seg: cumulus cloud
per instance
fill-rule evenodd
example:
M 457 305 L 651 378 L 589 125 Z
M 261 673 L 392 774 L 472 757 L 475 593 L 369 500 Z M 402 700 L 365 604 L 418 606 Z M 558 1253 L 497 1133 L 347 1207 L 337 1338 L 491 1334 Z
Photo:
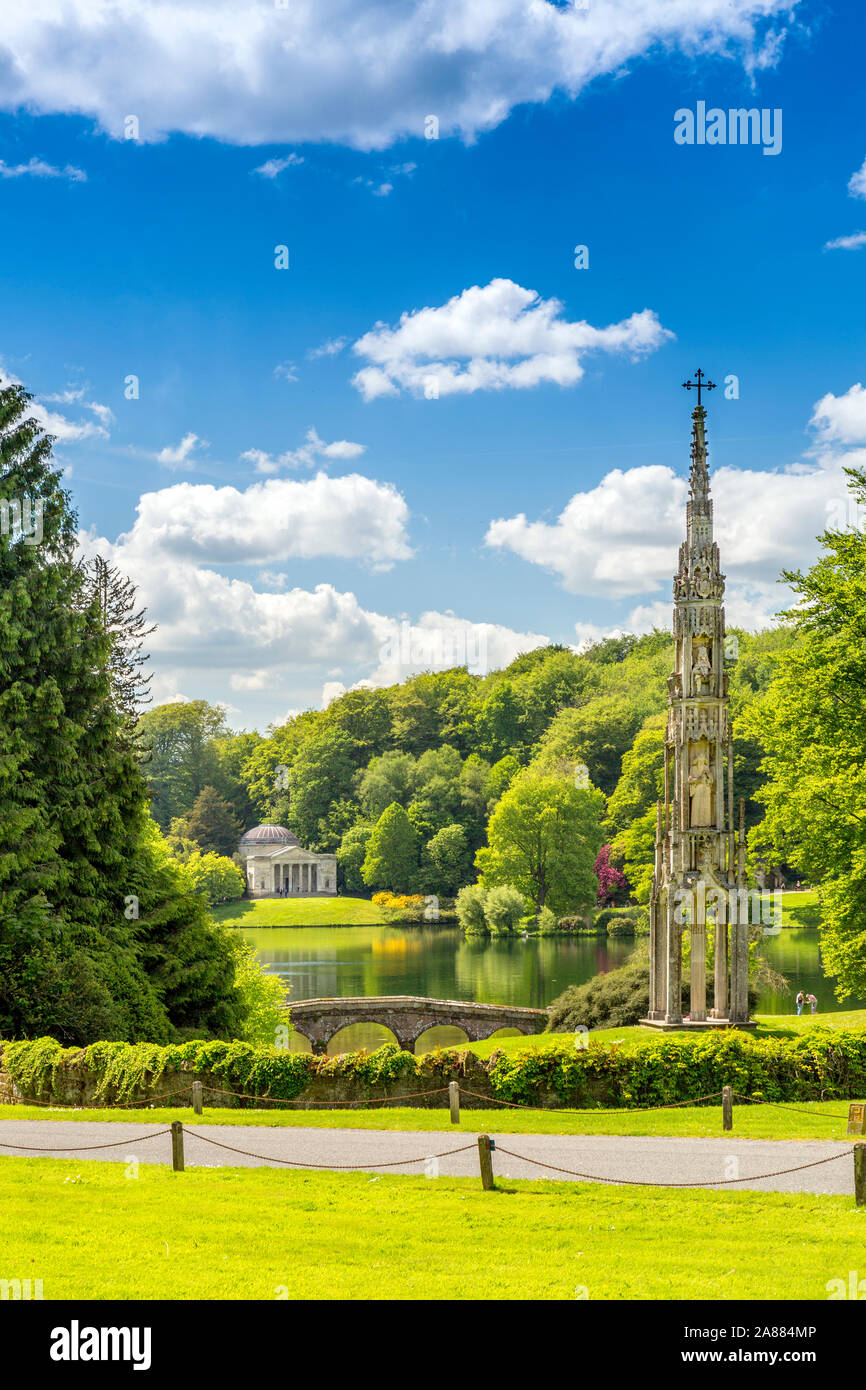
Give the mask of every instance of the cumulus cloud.
M 304 444 L 295 450 L 289 450 L 276 456 L 258 449 L 248 449 L 241 454 L 242 460 L 253 463 L 258 473 L 273 474 L 284 468 L 316 467 L 324 461 L 346 460 L 358 457 L 365 452 L 366 446 L 352 441 L 339 440 L 328 443 L 321 439 L 313 426 L 307 432 Z
M 645 309 L 618 323 L 599 329 L 584 321 L 567 321 L 559 299 L 542 300 L 535 290 L 525 289 L 509 279 L 497 278 L 484 287 L 472 286 L 439 307 L 404 312 L 396 329 L 380 323 L 353 344 L 353 351 L 371 364 L 358 371 L 352 381 L 366 400 L 406 390 L 416 395 L 438 396 L 508 388 L 530 388 L 547 381 L 568 387 L 583 377 L 582 357 L 593 351 L 622 352 L 638 357 L 657 348 L 674 336 L 661 326 L 654 312 Z
M 273 673 L 266 669 L 259 669 L 246 672 L 233 672 L 230 678 L 230 684 L 233 691 L 255 691 L 262 690 L 270 684 L 275 683 Z
M 838 397 L 828 392 L 815 406 L 810 423 L 820 434 L 823 439 L 850 445 L 866 443 L 866 389 L 858 382 L 851 386 L 845 394 Z
M 161 566 L 186 560 L 219 564 L 266 564 L 293 558 L 333 557 L 366 561 L 380 571 L 412 556 L 407 534 L 409 511 L 403 496 L 392 486 L 354 473 L 335 479 L 321 472 L 309 480 L 270 479 L 241 491 L 234 487 L 184 482 L 141 496 L 134 526 L 120 541 L 127 555 L 150 555 Z
M 850 503 L 843 466 L 862 465 L 866 450 L 845 448 L 866 444 L 866 390 L 858 383 L 842 396 L 829 394 L 816 404 L 811 422 L 818 438 L 807 459 L 777 470 L 760 471 L 725 465 L 711 471 L 717 537 L 728 582 L 726 605 L 729 622 L 753 628 L 766 624 L 790 599 L 790 591 L 777 583 L 780 571 L 808 565 L 818 552 L 817 535 L 829 525 L 850 525 Z M 491 522 L 485 538 L 487 546 L 507 551 L 554 573 L 569 593 L 617 599 L 648 595 L 627 617 L 625 629 L 639 632 L 670 624 L 669 588 L 683 532 L 688 479 L 667 466 L 655 465 L 608 472 L 595 487 L 574 495 L 555 522 L 532 521 L 523 514 Z M 579 639 L 608 634 L 588 623 L 576 627 Z
M 10 165 L 0 158 L 0 178 L 11 179 L 29 176 L 39 178 L 62 179 L 72 182 L 84 182 L 88 179 L 86 172 L 79 168 L 68 164 L 62 167 L 52 165 L 36 157 L 32 157 L 26 164 Z
M 583 8 L 537 0 L 413 0 L 397 5 L 358 0 L 331 0 L 327 6 L 299 0 L 283 6 L 226 0 L 151 0 L 145 5 L 117 4 L 107 0 L 67 0 L 59 13 L 56 0 L 5 0 L 0 48 L 3 109 L 26 108 L 40 114 L 73 113 L 91 116 L 109 133 L 119 136 L 129 112 L 141 113 L 141 139 L 154 140 L 175 131 L 247 144 L 335 141 L 363 149 L 384 148 L 400 137 L 423 134 L 425 119 L 434 112 L 442 135 L 458 134 L 467 140 L 500 124 L 517 104 L 545 101 L 557 90 L 573 98 L 595 78 L 616 72 L 653 49 L 679 50 L 691 56 L 717 54 L 741 61 L 749 70 L 774 64 L 794 0 L 611 0 Z
M 99 554 L 122 569 L 137 584 L 139 597 L 158 626 L 148 643 L 155 665 L 154 697 L 158 701 L 188 699 L 179 689 L 181 682 L 200 688 L 203 671 L 217 684 L 249 695 L 283 686 L 282 672 L 287 666 L 295 680 L 304 669 L 336 670 L 346 667 L 366 672 L 351 688 L 369 688 L 403 680 L 414 671 L 444 669 L 459 663 L 481 670 L 506 663 L 519 653 L 548 642 L 544 635 L 516 632 L 500 625 L 469 622 L 450 613 L 425 612 L 415 624 L 363 608 L 354 594 L 324 583 L 309 590 L 297 587 L 281 592 L 262 592 L 244 580 L 232 579 L 187 557 L 158 534 L 155 545 L 143 531 L 120 537 L 116 543 L 94 535 L 80 537 L 82 554 Z M 324 705 L 348 688 L 341 680 L 328 680 L 322 690 Z M 292 707 L 284 717 L 288 720 L 301 711 Z
M 863 165 L 850 177 L 848 185 L 848 191 L 853 196 L 861 198 L 866 198 L 866 159 Z
M 387 638 L 379 651 L 379 664 L 369 679 L 376 687 L 401 682 L 411 675 L 430 670 L 445 670 L 465 665 L 472 674 L 483 675 L 507 665 L 520 654 L 550 643 L 547 636 L 533 632 L 519 632 L 501 625 L 467 620 L 452 613 L 431 610 L 422 613 L 415 623 L 404 620 L 389 623 Z
M 208 448 L 207 442 L 202 440 L 194 432 L 188 432 L 176 446 L 166 446 L 157 453 L 157 460 L 161 465 L 173 470 L 187 466 L 196 450 Z

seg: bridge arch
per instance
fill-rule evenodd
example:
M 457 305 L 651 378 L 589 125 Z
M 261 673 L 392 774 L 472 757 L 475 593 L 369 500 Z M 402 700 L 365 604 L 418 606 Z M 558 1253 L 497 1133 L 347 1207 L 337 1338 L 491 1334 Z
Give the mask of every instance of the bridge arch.
M 461 1034 L 460 1042 L 484 1040 L 506 1028 L 526 1035 L 544 1031 L 548 1018 L 547 1011 L 523 1007 L 407 996 L 366 997 L 302 1000 L 287 1007 L 295 1031 L 308 1039 L 315 1054 L 335 1053 L 334 1040 L 351 1047 L 350 1026 L 358 1024 L 379 1025 L 387 1038 L 388 1032 L 403 1050 L 414 1052 L 418 1041 L 433 1028 L 453 1028 Z
M 330 1057 L 348 1052 L 372 1051 L 387 1043 L 399 1043 L 397 1036 L 386 1024 L 365 1020 L 361 1022 L 349 1023 L 337 1029 L 328 1039 L 324 1049 Z
M 414 1051 L 420 1053 L 433 1050 L 437 1047 L 458 1047 L 467 1044 L 470 1040 L 464 1028 L 455 1024 L 433 1024 L 422 1032 L 415 1040 Z

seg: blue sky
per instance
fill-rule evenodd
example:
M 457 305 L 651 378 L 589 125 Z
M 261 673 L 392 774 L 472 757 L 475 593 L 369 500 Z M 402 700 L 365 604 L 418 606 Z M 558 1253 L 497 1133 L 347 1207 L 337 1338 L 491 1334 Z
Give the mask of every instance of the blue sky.
M 688 465 L 690 399 L 679 384 L 700 365 L 718 382 L 737 376 L 739 398 L 710 397 L 709 437 L 730 619 L 759 627 L 785 599 L 776 574 L 814 559 L 816 533 L 846 512 L 841 470 L 866 440 L 866 393 L 861 393 L 865 248 L 824 248 L 866 227 L 861 67 L 866 17 L 855 3 L 783 5 L 761 0 L 597 4 L 581 16 L 564 4 L 525 33 L 529 0 L 446 0 L 439 32 L 405 30 L 418 8 L 333 0 L 355 27 L 352 43 L 314 34 L 316 9 L 296 4 L 290 43 L 276 7 L 248 6 L 259 34 L 238 57 L 231 7 L 214 5 L 211 30 L 239 60 L 223 91 L 219 53 L 194 37 L 208 10 L 196 0 L 138 5 L 116 34 L 111 11 L 94 0 L 74 0 L 66 16 L 68 49 L 46 28 L 49 5 L 16 3 L 0 49 L 2 368 L 33 390 L 54 430 L 85 540 L 131 573 L 160 628 L 152 644 L 155 697 L 222 700 L 236 726 L 264 726 L 358 681 L 386 681 L 465 651 L 478 669 L 499 665 L 541 638 L 571 643 L 612 630 L 667 624 Z M 782 110 L 782 149 L 675 144 L 674 111 L 706 105 Z M 417 628 L 415 662 L 394 655 L 401 621 Z M 139 140 L 122 139 L 125 115 L 138 114 Z M 439 114 L 439 139 L 424 139 L 425 114 Z M 588 246 L 589 269 L 574 268 L 574 246 Z M 289 269 L 274 268 L 276 246 L 289 247 Z M 431 375 L 443 383 L 437 400 L 422 394 Z M 139 378 L 138 400 L 123 395 L 129 375 Z M 328 68 L 315 56 L 336 42 Z

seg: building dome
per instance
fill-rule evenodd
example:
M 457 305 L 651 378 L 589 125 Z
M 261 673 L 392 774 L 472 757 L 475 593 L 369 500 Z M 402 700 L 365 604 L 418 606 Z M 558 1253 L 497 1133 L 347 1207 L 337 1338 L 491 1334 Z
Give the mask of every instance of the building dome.
M 242 837 L 239 843 L 239 849 L 290 847 L 301 845 L 298 838 L 285 827 L 278 825 L 259 825 L 247 831 Z

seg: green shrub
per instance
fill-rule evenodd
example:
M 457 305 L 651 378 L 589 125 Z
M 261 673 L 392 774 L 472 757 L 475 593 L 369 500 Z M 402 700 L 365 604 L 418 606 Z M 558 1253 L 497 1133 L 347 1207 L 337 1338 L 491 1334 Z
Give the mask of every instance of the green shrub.
M 512 934 L 526 911 L 527 903 L 522 893 L 509 885 L 500 885 L 487 890 L 484 908 L 485 919 L 492 936 L 504 936 Z
M 581 935 L 598 935 L 600 930 L 590 916 L 576 915 L 561 917 L 558 923 L 558 931 Z
M 484 935 L 488 930 L 484 912 L 486 895 L 485 891 L 479 884 L 465 885 L 458 893 L 456 901 L 456 910 L 459 923 L 465 933 L 471 935 Z
M 866 1093 L 866 1030 L 836 1030 L 817 1027 L 795 1038 L 755 1038 L 736 1030 L 701 1033 L 687 1039 L 648 1035 L 646 1042 L 628 1050 L 591 1040 L 585 1049 L 564 1044 L 544 1049 L 500 1051 L 491 1058 L 490 1078 L 495 1096 L 524 1104 L 565 1105 L 578 1108 L 652 1106 L 717 1094 L 728 1084 L 738 1094 L 773 1102 L 856 1098 Z
M 555 915 L 549 907 L 545 906 L 538 915 L 537 924 L 537 929 L 541 935 L 550 935 L 556 933 L 558 928 L 558 923 Z
M 649 970 L 647 962 L 630 962 L 619 968 L 597 976 L 583 985 L 568 987 L 551 1005 L 548 1032 L 574 1032 L 584 1028 L 605 1028 L 634 1025 L 647 1015 L 649 1004 Z
M 548 1032 L 573 1032 L 585 1027 L 593 1029 L 633 1026 L 646 1017 L 649 1009 L 649 965 L 643 949 L 621 967 L 596 976 L 585 984 L 568 987 L 551 1005 Z M 682 1005 L 685 1013 L 689 1010 L 689 974 L 684 970 L 682 984 Z M 713 1001 L 713 979 L 707 976 L 707 1007 L 711 1009 Z M 750 984 L 749 995 L 750 1008 L 757 1002 L 757 990 Z

